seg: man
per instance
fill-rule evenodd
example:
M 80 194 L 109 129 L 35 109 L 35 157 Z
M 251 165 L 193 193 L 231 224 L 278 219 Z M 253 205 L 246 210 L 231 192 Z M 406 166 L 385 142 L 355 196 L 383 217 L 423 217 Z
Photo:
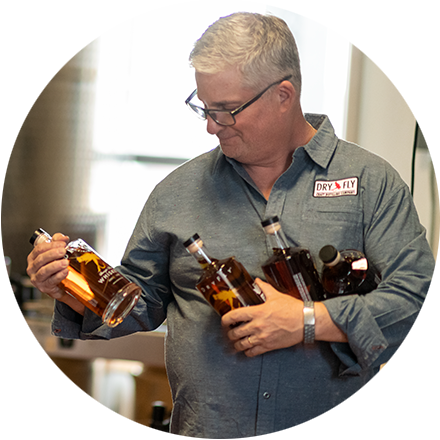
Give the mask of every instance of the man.
M 378 157 L 350 143 L 337 139 L 326 115 L 303 115 L 300 103 L 301 78 L 296 44 L 285 22 L 275 17 L 243 13 L 220 19 L 208 29 L 194 47 L 190 58 L 196 72 L 197 89 L 186 101 L 207 123 L 208 132 L 217 136 L 221 146 L 182 165 L 157 186 L 147 201 L 128 245 L 119 270 L 143 288 L 143 295 L 133 313 L 114 330 L 101 325 L 100 319 L 56 287 L 66 275 L 66 264 L 62 257 L 67 238 L 57 233 L 52 243 L 40 245 L 28 257 L 28 273 L 34 285 L 56 299 L 53 333 L 66 338 L 108 338 L 154 329 L 167 319 L 166 364 L 173 397 L 172 433 L 207 438 L 232 438 L 260 435 L 291 427 L 317 416 L 337 405 L 362 387 L 394 353 L 415 321 L 428 289 L 434 262 L 406 185 L 389 165 Z M 201 273 L 198 264 L 186 251 L 182 243 L 197 231 L 214 257 L 223 258 L 234 255 L 254 277 L 263 278 L 261 266 L 271 253 L 260 221 L 277 214 L 290 244 L 309 248 L 315 259 L 321 247 L 329 243 L 340 249 L 361 249 L 381 272 L 383 280 L 376 290 L 364 296 L 351 295 L 304 306 L 304 302 L 280 293 L 261 280 L 257 281 L 268 299 L 264 304 L 231 311 L 221 319 L 194 287 Z M 348 194 L 333 198 L 331 191 L 317 191 L 318 184 L 339 184 L 349 178 L 352 186 Z M 304 344 L 304 314 L 312 308 L 316 320 L 306 324 L 312 329 Z M 194 104 L 196 95 L 203 104 Z

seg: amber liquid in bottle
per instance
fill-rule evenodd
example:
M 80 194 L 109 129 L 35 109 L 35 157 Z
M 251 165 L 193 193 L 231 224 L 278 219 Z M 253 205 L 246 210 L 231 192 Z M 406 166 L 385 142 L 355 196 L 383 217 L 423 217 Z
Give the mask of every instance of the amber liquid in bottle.
M 334 297 L 342 295 L 355 294 L 366 294 L 377 288 L 381 280 L 381 275 L 368 261 L 364 254 L 357 250 L 347 250 L 339 251 L 331 245 L 327 245 L 322 248 L 319 255 L 324 264 L 321 280 L 328 297 Z
M 312 257 L 308 249 L 297 247 L 292 248 L 288 246 L 279 222 L 279 218 L 276 216 L 261 223 L 264 228 L 273 251 L 273 255 L 265 262 L 262 268 L 267 280 L 273 287 L 282 292 L 304 301 L 320 301 L 325 299 L 325 293 L 321 284 L 317 270 Z
M 203 269 L 201 277 L 195 286 L 202 294 L 208 302 L 217 312 L 221 316 L 230 311 L 237 308 L 261 304 L 265 301 L 264 294 L 254 281 L 242 264 L 233 257 L 219 260 L 210 257 L 203 248 L 203 243 L 197 233 L 183 244 L 187 249 L 197 260 Z
M 110 266 L 82 239 L 78 239 L 69 243 L 66 248 L 65 258 L 69 259 L 68 276 L 58 285 L 65 291 L 102 318 L 103 322 L 110 327 L 114 327 L 120 324 L 137 303 L 141 293 L 140 287 L 126 279 L 123 275 Z M 52 237 L 40 228 L 31 239 L 31 243 L 36 245 L 41 241 L 51 241 Z

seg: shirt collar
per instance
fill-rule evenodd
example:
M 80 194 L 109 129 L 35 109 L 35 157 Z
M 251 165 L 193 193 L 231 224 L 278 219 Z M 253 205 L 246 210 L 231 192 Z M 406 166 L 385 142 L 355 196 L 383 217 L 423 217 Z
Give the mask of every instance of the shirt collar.
M 319 114 L 305 113 L 305 118 L 317 131 L 314 136 L 303 148 L 314 162 L 323 168 L 327 168 L 337 145 L 338 139 L 335 134 L 334 129 L 327 115 Z M 231 163 L 235 170 L 243 177 L 248 175 L 242 166 L 242 164 L 233 159 L 228 158 L 221 153 L 227 161 Z
M 337 145 L 338 139 L 335 134 L 334 129 L 329 119 L 326 115 L 314 114 L 305 114 L 305 118 L 317 131 L 313 138 L 303 147 L 311 159 L 316 163 L 323 168 L 327 168 Z

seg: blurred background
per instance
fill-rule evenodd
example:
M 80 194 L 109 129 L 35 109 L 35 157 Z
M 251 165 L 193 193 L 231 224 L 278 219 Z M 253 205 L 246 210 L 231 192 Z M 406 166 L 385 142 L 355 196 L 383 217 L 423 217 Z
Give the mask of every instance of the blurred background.
M 4 184 L 2 203 L 2 235 L 5 258 L 16 298 L 35 336 L 54 361 L 74 382 L 97 400 L 120 414 L 144 424 L 150 424 L 154 402 L 163 401 L 169 413 L 171 403 L 163 360 L 163 338 L 166 326 L 151 334 L 130 336 L 122 342 L 72 341 L 57 340 L 49 334 L 52 302 L 33 289 L 26 276 L 26 258 L 31 249 L 28 238 L 36 228 L 42 227 L 52 234 L 60 230 L 72 239 L 80 237 L 91 244 L 112 266 L 118 264 L 142 207 L 154 186 L 181 163 L 216 146 L 216 138 L 206 133 L 205 124 L 193 117 L 183 102 L 195 87 L 194 74 L 188 65 L 188 56 L 194 42 L 211 23 L 221 16 L 240 10 L 272 13 L 286 20 L 297 40 L 302 65 L 303 81 L 302 103 L 304 112 L 324 113 L 329 116 L 339 137 L 355 142 L 387 159 L 398 171 L 412 189 L 415 202 L 435 255 L 437 255 L 439 214 L 437 185 L 429 151 L 414 116 L 395 87 L 373 62 L 349 42 L 309 19 L 284 10 L 258 4 L 236 2 L 233 9 L 219 5 L 194 12 L 183 7 L 170 12 L 165 25 L 154 16 L 141 16 L 113 29 L 88 45 L 68 62 L 53 78 L 32 107 L 22 127 L 12 152 Z

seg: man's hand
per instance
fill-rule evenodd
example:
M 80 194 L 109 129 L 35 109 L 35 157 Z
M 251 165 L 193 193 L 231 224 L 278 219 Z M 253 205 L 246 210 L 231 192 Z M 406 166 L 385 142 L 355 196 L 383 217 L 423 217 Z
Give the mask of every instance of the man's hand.
M 62 234 L 58 233 L 53 236 L 51 243 L 41 243 L 36 246 L 28 256 L 27 261 L 28 261 L 27 272 L 31 282 L 37 289 L 55 299 L 67 304 L 80 314 L 84 314 L 84 306 L 59 287 L 59 283 L 68 276 L 68 268 L 69 262 L 64 257 L 66 253 L 65 247 L 70 238 Z
M 222 324 L 237 351 L 243 351 L 247 357 L 252 357 L 270 351 L 293 346 L 303 341 L 304 337 L 304 317 L 303 313 L 304 302 L 289 295 L 281 293 L 268 284 L 256 278 L 256 282 L 263 291 L 266 297 L 266 302 L 260 305 L 240 308 L 230 311 L 222 317 Z M 347 342 L 347 337 L 333 322 L 324 304 L 319 302 L 315 302 L 315 339 L 330 342 Z
M 260 305 L 240 308 L 230 311 L 222 317 L 222 325 L 227 330 L 227 334 L 237 351 L 243 351 L 247 356 L 252 357 L 272 350 L 289 347 L 300 343 L 303 339 L 304 328 L 303 319 L 303 302 L 291 296 L 279 292 L 267 283 L 257 278 L 256 282 L 263 291 L 266 297 L 266 302 Z M 235 327 L 231 327 L 238 323 L 242 323 Z

